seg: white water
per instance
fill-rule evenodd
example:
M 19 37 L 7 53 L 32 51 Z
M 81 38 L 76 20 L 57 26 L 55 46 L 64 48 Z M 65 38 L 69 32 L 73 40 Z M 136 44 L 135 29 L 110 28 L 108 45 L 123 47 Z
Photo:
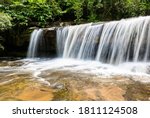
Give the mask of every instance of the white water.
M 39 29 L 35 29 L 32 33 L 30 38 L 30 42 L 27 55 L 27 58 L 35 58 L 37 54 L 38 46 L 40 40 L 43 34 L 43 30 L 41 29 L 37 30 Z
M 22 66 L 26 71 L 32 71 L 35 78 L 40 78 L 41 73 L 47 70 L 59 70 L 64 71 L 64 70 L 72 72 L 93 74 L 100 77 L 107 78 L 115 76 L 121 76 L 131 78 L 137 81 L 146 82 L 150 82 L 150 62 L 149 64 L 150 58 L 150 15 L 145 17 L 133 18 L 119 21 L 115 21 L 102 24 L 86 24 L 73 26 L 69 26 L 62 28 L 57 29 L 57 49 L 59 58 L 51 60 L 43 61 L 38 61 L 32 62 Z M 31 40 L 28 53 L 28 57 L 35 57 L 37 48 L 37 44 L 40 36 L 43 30 L 35 30 L 31 36 Z M 73 59 L 67 59 L 71 57 Z
M 150 45 L 150 16 L 146 16 L 146 17 L 133 18 L 125 20 L 109 22 L 107 23 L 95 25 L 89 24 L 79 25 L 66 27 L 62 29 L 62 28 L 58 29 L 57 34 L 58 48 L 58 54 L 64 58 L 75 58 L 82 59 L 95 60 L 111 64 L 119 64 L 125 62 L 148 62 L 150 59 L 150 49 L 149 51 Z
M 56 58 L 58 59 L 48 60 L 23 60 L 27 62 L 27 63 L 23 65 L 20 69 L 20 70 L 32 72 L 34 77 L 39 79 L 43 81 L 44 80 L 51 79 L 51 75 L 47 78 L 42 78 L 41 75 L 42 73 L 46 73 L 44 75 L 47 73 L 63 71 L 64 72 L 72 72 L 75 73 L 71 75 L 78 74 L 87 74 L 87 78 L 88 76 L 88 74 L 104 79 L 106 79 L 116 77 L 125 78 L 129 78 L 132 80 L 137 81 L 150 83 L 150 63 L 123 63 L 118 65 L 118 66 L 107 64 L 102 63 L 95 61 L 85 61 L 73 59 L 68 59 Z

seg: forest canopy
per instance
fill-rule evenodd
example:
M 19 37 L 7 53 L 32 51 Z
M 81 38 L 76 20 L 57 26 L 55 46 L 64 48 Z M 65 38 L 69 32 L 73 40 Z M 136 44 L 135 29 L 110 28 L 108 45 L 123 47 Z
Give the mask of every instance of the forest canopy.
M 59 21 L 74 21 L 77 23 L 79 23 L 83 21 L 88 22 L 104 21 L 113 20 L 119 20 L 117 19 L 132 17 L 144 15 L 149 15 L 150 13 L 150 4 L 149 0 L 2 0 L 1 2 L 0 11 L 6 13 L 11 16 L 13 20 L 12 21 L 13 25 L 29 26 L 33 25 L 33 22 L 40 27 L 44 27 L 50 23 L 50 22 Z

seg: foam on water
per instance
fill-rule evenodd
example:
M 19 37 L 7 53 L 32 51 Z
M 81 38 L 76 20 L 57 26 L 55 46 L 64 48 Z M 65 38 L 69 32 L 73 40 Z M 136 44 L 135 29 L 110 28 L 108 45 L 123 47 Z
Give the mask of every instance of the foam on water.
M 123 19 L 119 21 L 114 21 L 101 24 L 93 24 L 93 23 L 77 25 L 73 26 L 69 26 L 61 28 L 57 28 L 57 44 L 58 58 L 51 60 L 24 60 L 25 64 L 20 68 L 23 70 L 32 72 L 34 77 L 44 79 L 40 77 L 41 73 L 47 70 L 59 70 L 77 73 L 83 73 L 92 74 L 96 76 L 99 76 L 103 78 L 107 78 L 115 76 L 122 76 L 131 78 L 137 81 L 146 82 L 150 82 L 150 16 L 146 16 L 142 17 L 126 19 Z M 37 45 L 43 32 L 42 28 L 38 30 L 34 30 L 32 34 L 29 48 L 28 53 L 28 57 L 32 58 L 36 57 L 37 49 Z
M 60 59 L 47 60 L 41 61 L 43 60 L 33 61 L 32 59 L 31 63 L 26 64 L 22 66 L 22 69 L 28 71 L 32 72 L 34 77 L 39 78 L 40 78 L 40 74 L 45 71 L 48 70 L 51 72 L 51 70 L 64 71 L 77 73 L 82 74 L 89 74 L 97 76 L 103 78 L 111 78 L 116 76 L 129 77 L 130 77 L 136 81 L 146 82 L 150 82 L 150 63 L 125 63 L 115 66 L 117 65 L 104 64 L 97 61 L 84 61 L 72 59 L 64 59 L 58 58 Z M 29 60 L 28 61 L 29 63 Z

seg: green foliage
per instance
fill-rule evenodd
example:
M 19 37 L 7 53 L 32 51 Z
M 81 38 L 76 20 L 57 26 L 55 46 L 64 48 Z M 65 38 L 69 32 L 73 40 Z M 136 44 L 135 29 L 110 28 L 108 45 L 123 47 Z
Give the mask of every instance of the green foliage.
M 104 20 L 114 20 L 118 19 L 125 18 L 142 15 L 147 15 L 149 14 L 150 6 L 150 1 L 148 0 L 57 0 L 58 3 L 62 10 L 65 11 L 63 15 L 65 16 L 63 17 L 69 16 L 71 21 L 73 19 L 77 22 L 84 20 L 92 22 Z
M 3 31 L 10 28 L 12 26 L 11 21 L 11 17 L 7 14 L 0 12 L 0 31 Z M 3 39 L 0 35 L 0 49 L 4 50 L 4 48 L 1 43 L 3 40 Z
M 97 21 L 99 18 L 100 14 L 97 12 L 103 8 L 103 5 L 101 0 L 94 0 L 96 1 L 91 0 L 87 0 L 87 9 L 89 13 L 88 20 L 91 21 Z
M 13 0 L 9 1 L 4 1 L 2 6 L 1 4 L 0 7 L 0 11 L 6 13 L 4 14 L 8 14 L 12 19 L 12 22 L 7 22 L 9 19 L 9 17 L 6 18 L 6 20 L 3 20 L 3 24 L 0 22 L 1 29 L 7 28 L 5 27 L 6 23 L 11 23 L 13 28 L 7 33 L 7 31 L 6 30 L 5 34 L 8 34 L 10 32 L 12 32 L 8 35 L 10 36 L 4 35 L 5 38 L 7 38 L 11 37 L 11 40 L 14 40 L 18 42 L 21 38 L 21 34 L 29 27 L 35 26 L 40 27 L 45 27 L 50 24 L 49 23 L 49 22 L 53 22 L 56 18 L 62 14 L 61 10 L 59 7 L 59 6 L 55 0 L 50 0 L 47 5 L 46 0 L 39 0 L 38 2 L 35 0 L 36 1 L 22 0 Z M 2 19 L 0 15 L 0 20 Z M 0 47 L 2 47 L 1 45 Z
M 41 27 L 44 27 L 47 23 L 49 21 L 53 21 L 55 17 L 59 14 L 59 7 L 58 9 L 57 4 L 53 3 L 51 5 L 49 4 L 32 3 L 26 3 L 28 4 L 15 4 L 7 6 L 4 6 L 0 9 L 4 10 L 2 11 L 10 15 L 13 19 L 13 25 L 22 26 L 29 26 L 34 22 L 38 23 L 37 25 Z
M 32 3 L 34 2 L 37 3 L 35 2 L 40 3 L 44 3 L 48 0 L 25 0 Z
M 0 30 L 5 30 L 11 27 L 12 26 L 11 21 L 11 17 L 7 14 L 0 12 Z
M 82 4 L 83 1 L 79 2 L 75 2 L 72 7 L 72 8 L 74 11 L 75 17 L 76 17 L 75 21 L 77 22 L 81 22 L 80 21 L 83 15 L 83 6 L 82 8 L 83 2 Z
M 124 18 L 142 15 L 148 15 L 150 10 L 150 1 L 148 0 L 2 0 L 6 3 L 10 3 L 8 4 L 10 5 L 6 4 L 3 6 L 2 11 L 9 14 L 13 19 L 13 25 L 22 26 L 32 26 L 33 21 L 37 26 L 41 27 L 45 27 L 50 22 L 61 19 L 64 20 L 73 20 L 77 23 L 81 22 L 83 20 L 90 21 L 95 22 L 93 21 L 110 20 L 119 19 Z
M 62 17 L 66 17 L 66 19 L 73 20 L 77 21 L 75 22 L 80 22 L 82 20 L 83 12 L 83 4 L 84 0 L 56 0 L 56 2 L 57 2 L 59 6 L 62 11 Z
M 140 0 L 127 0 L 125 4 L 125 8 L 126 8 L 127 15 L 132 17 L 142 15 L 146 15 L 147 7 L 147 3 L 146 2 L 148 1 Z

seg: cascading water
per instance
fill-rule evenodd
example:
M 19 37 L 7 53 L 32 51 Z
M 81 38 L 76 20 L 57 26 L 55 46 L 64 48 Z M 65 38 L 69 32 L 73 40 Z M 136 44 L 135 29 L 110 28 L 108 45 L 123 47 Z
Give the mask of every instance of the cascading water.
M 150 58 L 150 49 L 149 51 L 150 45 L 150 16 L 146 16 L 146 17 L 133 18 L 125 20 L 109 22 L 107 23 L 95 25 L 93 24 L 78 25 L 74 26 L 70 26 L 63 28 L 59 28 L 57 31 L 57 38 L 58 54 L 64 58 L 68 58 L 89 59 L 96 60 L 98 61 L 113 64 L 113 63 L 118 64 L 124 62 L 137 62 L 141 61 L 148 62 Z
M 36 78 L 42 72 L 46 70 L 53 70 L 51 69 L 59 70 L 76 71 L 82 73 L 93 73 L 100 76 L 104 75 L 108 76 L 117 75 L 123 75 L 127 76 L 128 75 L 134 77 L 131 75 L 138 75 L 137 79 L 140 78 L 140 81 L 150 81 L 150 62 L 149 64 L 150 58 L 150 16 L 146 16 L 144 17 L 134 18 L 128 19 L 124 19 L 120 21 L 115 21 L 104 23 L 100 23 L 94 24 L 92 23 L 65 27 L 61 28 L 57 28 L 56 32 L 57 34 L 56 38 L 57 40 L 57 50 L 59 59 L 55 59 L 46 61 L 41 61 L 37 63 L 29 65 L 24 68 L 31 68 L 31 70 L 35 70 L 35 74 L 34 74 Z M 28 58 L 32 58 L 36 57 L 37 53 L 38 45 L 39 41 L 43 36 L 43 29 L 34 30 L 31 36 L 30 44 L 28 52 Z M 47 40 L 52 41 L 51 38 Z M 72 59 L 66 59 L 70 57 Z M 45 43 L 48 45 L 50 43 Z
M 38 45 L 41 38 L 43 34 L 43 30 L 41 29 L 37 30 L 39 29 L 35 29 L 32 33 L 30 38 L 30 42 L 27 55 L 27 58 L 33 58 L 37 56 Z
M 81 59 L 93 59 L 95 56 L 96 49 L 98 45 L 99 36 L 100 36 L 103 25 L 99 24 L 101 25 L 92 26 L 92 24 L 84 24 L 86 25 L 81 25 L 65 27 L 64 29 L 58 29 L 57 32 L 57 36 L 58 48 L 61 47 L 58 51 L 59 56 L 63 55 L 64 58 L 69 58 L 69 57 Z M 64 38 L 61 38 L 62 37 Z
M 45 100 L 43 99 L 51 100 L 75 100 L 99 100 L 150 100 L 150 26 L 150 16 L 145 17 L 133 18 L 125 20 L 109 22 L 101 24 L 100 23 L 94 24 L 90 23 L 81 25 L 62 27 L 64 28 L 38 29 L 34 30 L 31 35 L 27 58 L 27 59 L 7 60 L 0 60 L 0 91 L 0 100 Z M 56 44 L 59 58 L 49 59 L 47 55 L 56 54 Z M 65 92 L 65 95 L 61 96 L 62 92 L 68 88 Z M 57 33 L 57 45 L 56 43 L 56 32 Z M 31 88 L 34 91 L 30 91 Z M 39 57 L 41 58 L 34 58 Z

